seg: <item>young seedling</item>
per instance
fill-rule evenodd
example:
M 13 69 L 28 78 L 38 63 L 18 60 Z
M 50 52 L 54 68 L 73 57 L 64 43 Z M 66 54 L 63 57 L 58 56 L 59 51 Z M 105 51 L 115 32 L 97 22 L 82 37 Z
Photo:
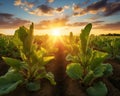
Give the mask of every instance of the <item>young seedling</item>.
M 24 25 L 17 30 L 16 29 L 13 39 L 13 41 L 15 45 L 18 49 L 20 53 L 21 57 L 21 60 L 16 59 L 8 57 L 2 57 L 3 59 L 10 67 L 8 71 L 5 75 L 0 77 L 0 95 L 6 94 L 16 89 L 17 86 L 21 84 L 25 84 L 27 89 L 30 91 L 36 91 L 40 89 L 40 79 L 44 78 L 48 79 L 51 83 L 51 84 L 55 85 L 57 83 L 54 80 L 54 76 L 51 72 L 47 72 L 45 68 L 45 66 L 50 60 L 54 59 L 54 56 L 47 56 L 47 51 L 43 48 L 41 46 L 40 50 L 36 45 L 33 44 L 33 22 L 28 30 Z
M 100 78 L 104 76 L 110 76 L 108 75 L 112 74 L 112 70 L 113 70 L 111 65 L 109 64 L 104 64 L 103 62 L 106 58 L 108 54 L 106 53 L 101 52 L 96 50 L 91 50 L 93 49 L 88 46 L 89 44 L 89 37 L 90 31 L 92 27 L 92 24 L 88 24 L 81 32 L 80 36 L 79 53 L 74 56 L 73 56 L 69 54 L 66 58 L 68 61 L 71 61 L 71 63 L 67 65 L 66 72 L 68 76 L 74 79 L 79 79 L 82 84 L 87 87 L 86 91 L 89 96 L 106 96 L 107 92 L 107 89 L 105 85 L 102 81 L 97 81 L 96 79 Z

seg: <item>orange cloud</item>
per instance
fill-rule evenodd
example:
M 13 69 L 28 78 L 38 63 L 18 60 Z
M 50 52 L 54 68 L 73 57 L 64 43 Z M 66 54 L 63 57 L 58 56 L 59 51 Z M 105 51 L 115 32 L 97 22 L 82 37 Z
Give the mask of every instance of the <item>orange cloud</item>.
M 46 0 L 50 3 L 54 2 L 54 0 Z
M 42 21 L 37 24 L 35 24 L 35 28 L 38 29 L 48 29 L 60 27 L 66 26 L 66 25 L 69 20 L 67 19 L 70 17 L 65 16 L 67 17 L 60 18 L 56 18 L 52 20 L 44 20 Z
M 97 29 L 108 30 L 120 30 L 120 22 L 114 22 L 116 23 L 112 23 L 102 24 L 93 28 Z
M 23 25 L 30 23 L 30 21 L 25 20 L 18 18 L 14 17 L 14 15 L 6 13 L 0 13 L 0 27 L 1 29 L 5 29 L 8 28 L 6 29 L 11 28 L 16 28 Z
M 92 14 L 96 14 L 101 12 L 101 16 L 109 16 L 114 14 L 120 12 L 120 2 L 115 1 L 117 2 L 108 2 L 108 0 L 100 0 L 98 1 L 97 1 L 93 3 L 85 8 L 80 10 L 81 11 L 76 12 L 75 9 L 73 15 L 75 16 L 79 16 L 84 15 L 89 13 Z M 75 8 L 78 9 L 79 9 L 79 6 L 75 6 L 74 10 Z

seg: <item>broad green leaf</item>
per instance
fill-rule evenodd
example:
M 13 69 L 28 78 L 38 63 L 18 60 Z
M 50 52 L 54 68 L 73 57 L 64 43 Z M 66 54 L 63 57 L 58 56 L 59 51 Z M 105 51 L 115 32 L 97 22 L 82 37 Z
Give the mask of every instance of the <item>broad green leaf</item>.
M 108 76 L 112 74 L 113 68 L 111 64 L 107 63 L 108 64 L 103 64 L 104 68 L 105 66 L 104 75 L 107 76 Z
M 94 76 L 95 78 L 102 77 L 104 75 L 105 67 L 102 65 L 100 65 L 93 70 L 94 72 Z
M 3 76 L 0 77 L 0 95 L 7 94 L 12 91 L 16 89 L 17 86 L 21 83 L 22 83 L 23 79 L 23 77 L 21 76 L 22 75 L 16 72 L 9 72 L 7 73 Z
M 22 61 L 15 59 L 7 57 L 2 57 L 3 59 L 6 63 L 7 64 L 12 67 L 18 70 L 19 69 L 20 69 L 22 65 Z
M 72 63 L 68 65 L 67 66 L 66 72 L 68 76 L 74 79 L 81 79 L 83 75 L 83 69 L 79 63 Z
M 108 91 L 105 84 L 101 82 L 97 82 L 99 83 L 95 83 L 92 87 L 87 88 L 87 91 L 86 89 L 88 96 L 106 96 Z
M 54 75 L 50 72 L 48 72 L 45 76 L 45 78 L 49 80 L 51 84 L 56 85 L 56 83 L 54 79 Z
M 23 82 L 20 80 L 12 83 L 7 83 L 6 81 L 6 84 L 2 85 L 0 88 L 0 95 L 2 95 L 7 94 L 16 89 L 17 86 L 21 83 Z
M 40 88 L 40 83 L 33 82 L 29 82 L 28 84 L 27 82 L 26 88 L 30 91 L 38 91 Z
M 98 67 L 106 58 L 108 55 L 109 54 L 102 52 L 98 51 L 94 50 L 96 51 L 93 51 L 93 55 L 90 62 L 91 65 L 90 66 L 91 69 L 94 70 L 94 68 Z

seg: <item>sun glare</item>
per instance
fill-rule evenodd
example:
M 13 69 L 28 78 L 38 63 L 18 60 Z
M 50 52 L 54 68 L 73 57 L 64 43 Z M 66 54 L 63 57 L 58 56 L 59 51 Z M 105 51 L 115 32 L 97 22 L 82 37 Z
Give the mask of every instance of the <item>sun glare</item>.
M 60 36 L 61 34 L 60 33 L 60 29 L 53 29 L 52 31 L 52 35 L 55 36 Z

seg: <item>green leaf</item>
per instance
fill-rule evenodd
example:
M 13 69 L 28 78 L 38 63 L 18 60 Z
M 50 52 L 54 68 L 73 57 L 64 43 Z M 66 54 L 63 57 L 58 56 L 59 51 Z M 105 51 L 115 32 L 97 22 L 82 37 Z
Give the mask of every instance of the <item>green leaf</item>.
M 31 50 L 31 49 L 33 41 L 33 29 L 34 27 L 33 22 L 30 26 L 29 30 L 26 30 L 27 35 L 28 34 L 25 38 L 24 36 L 25 40 L 23 43 L 24 45 L 23 44 L 24 48 L 24 50 L 28 56 L 30 54 L 28 54 Z
M 83 75 L 83 69 L 79 63 L 72 63 L 68 65 L 66 71 L 67 75 L 72 78 L 75 79 L 81 79 Z
M 84 84 L 89 85 L 89 84 L 94 78 L 94 73 L 91 69 L 87 74 L 83 80 Z
M 49 80 L 51 84 L 56 85 L 56 83 L 54 79 L 54 75 L 50 72 L 48 72 L 45 76 L 45 78 Z
M 97 82 L 99 83 L 95 83 L 92 87 L 87 88 L 87 91 L 86 89 L 88 96 L 106 96 L 108 91 L 105 84 L 101 82 Z
M 93 53 L 93 56 L 90 62 L 91 65 L 90 66 L 91 69 L 93 70 L 97 67 L 105 60 L 108 55 L 109 54 L 102 52 L 98 51 L 94 50 L 96 51 L 93 51 L 92 55 Z
M 108 76 L 112 74 L 113 69 L 111 64 L 107 63 L 108 64 L 103 64 L 104 68 L 105 66 L 104 75 L 107 76 Z
M 69 54 L 66 56 L 66 60 L 69 61 L 73 61 L 73 56 L 70 54 Z
M 16 30 L 14 36 L 13 35 L 13 40 L 12 40 L 15 46 L 19 49 L 22 47 L 23 43 L 20 39 L 19 36 L 19 30 L 20 29 Z
M 94 77 L 99 78 L 97 77 L 102 77 L 104 75 L 105 67 L 102 65 L 100 65 L 94 69 Z
M 27 31 L 29 30 L 25 27 L 23 26 L 21 27 L 17 30 L 18 32 L 18 38 L 23 42 L 24 42 L 26 38 L 24 38 L 28 36 L 28 35 Z
M 92 26 L 92 24 L 90 22 L 89 24 L 85 26 L 85 27 L 81 32 L 80 36 L 81 44 L 81 48 L 84 55 L 86 52 L 86 51 L 88 44 L 88 40 L 89 36 Z
M 70 54 L 69 53 L 66 57 L 66 60 L 69 61 L 75 62 L 79 62 L 79 60 L 78 56 L 73 56 Z
M 45 65 L 49 63 L 50 61 L 54 59 L 54 56 L 47 56 L 49 57 L 44 57 L 43 60 L 43 65 Z
M 7 64 L 12 67 L 18 70 L 19 69 L 21 68 L 22 64 L 23 63 L 19 60 L 7 57 L 2 57 L 2 58 L 6 63 Z
M 23 79 L 23 77 L 21 76 L 22 75 L 16 72 L 9 72 L 7 73 L 3 76 L 0 77 L 0 95 L 7 94 L 12 91 L 16 89 L 17 86 L 21 83 L 22 83 Z
M 40 84 L 36 82 L 29 82 L 28 84 L 27 82 L 26 88 L 30 91 L 38 91 L 40 88 Z

